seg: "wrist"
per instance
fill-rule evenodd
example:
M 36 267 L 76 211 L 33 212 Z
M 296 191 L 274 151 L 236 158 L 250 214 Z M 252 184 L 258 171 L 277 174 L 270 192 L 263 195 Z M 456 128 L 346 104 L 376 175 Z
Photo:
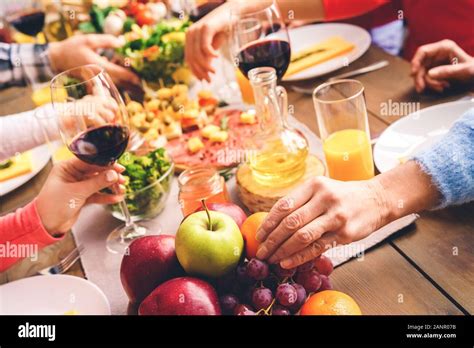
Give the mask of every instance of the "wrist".
M 372 198 L 375 203 L 375 208 L 379 215 L 376 228 L 379 228 L 389 223 L 397 218 L 395 212 L 393 201 L 390 197 L 389 192 L 377 176 L 367 181 L 367 184 L 372 196 Z
M 44 229 L 52 236 L 56 235 L 59 231 L 58 232 L 58 228 L 54 222 L 54 214 L 50 214 L 47 202 L 45 202 L 41 194 L 41 193 L 37 196 L 36 205 L 37 212 Z

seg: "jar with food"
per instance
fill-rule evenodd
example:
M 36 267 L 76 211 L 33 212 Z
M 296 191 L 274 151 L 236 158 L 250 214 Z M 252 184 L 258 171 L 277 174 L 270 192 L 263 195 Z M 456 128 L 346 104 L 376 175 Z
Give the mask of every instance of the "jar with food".
M 193 167 L 182 172 L 179 177 L 178 180 L 180 192 L 179 193 L 179 201 L 184 217 L 196 211 L 202 204 L 202 200 L 206 200 L 206 203 L 221 203 L 230 202 L 229 197 L 224 178 L 218 173 L 216 169 L 208 167 Z

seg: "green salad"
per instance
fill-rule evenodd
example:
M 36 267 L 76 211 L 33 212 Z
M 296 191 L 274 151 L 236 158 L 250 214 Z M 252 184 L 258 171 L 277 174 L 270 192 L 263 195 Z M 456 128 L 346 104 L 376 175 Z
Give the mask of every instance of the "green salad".
M 166 153 L 164 148 L 160 148 L 142 156 L 135 155 L 126 151 L 117 161 L 127 169 L 121 174 L 125 177 L 126 197 L 127 206 L 131 215 L 134 220 L 147 219 L 157 216 L 163 209 L 170 190 L 171 184 L 174 174 L 174 168 Z M 114 216 L 123 219 L 119 205 L 116 204 L 111 206 L 112 211 Z
M 144 26 L 132 25 L 131 30 L 124 34 L 127 43 L 123 47 L 118 49 L 118 52 L 142 78 L 148 82 L 160 84 L 162 86 L 169 86 L 178 83 L 190 84 L 191 72 L 185 66 L 184 57 L 185 32 L 191 23 L 187 20 L 171 19 L 161 21 L 161 22 L 153 26 Z

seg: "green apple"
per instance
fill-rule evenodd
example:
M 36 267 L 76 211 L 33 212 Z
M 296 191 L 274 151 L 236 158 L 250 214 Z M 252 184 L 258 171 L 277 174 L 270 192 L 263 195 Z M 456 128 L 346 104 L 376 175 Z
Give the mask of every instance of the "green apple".
M 215 278 L 223 275 L 229 272 L 236 267 L 241 257 L 244 243 L 242 235 L 235 221 L 229 216 L 223 213 L 212 211 L 199 211 L 188 216 L 181 224 L 176 235 L 176 252 L 179 262 L 188 274 L 206 276 Z

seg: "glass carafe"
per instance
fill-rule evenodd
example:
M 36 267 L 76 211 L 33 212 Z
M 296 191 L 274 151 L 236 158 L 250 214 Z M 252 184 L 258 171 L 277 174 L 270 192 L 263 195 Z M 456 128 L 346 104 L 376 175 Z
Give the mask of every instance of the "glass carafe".
M 287 114 L 288 110 L 286 89 L 277 85 L 277 76 L 274 68 L 268 67 L 261 67 L 250 70 L 248 76 L 254 92 L 256 110 L 259 121 L 260 129 L 251 141 L 250 147 L 253 151 L 249 158 L 249 163 L 254 180 L 262 185 L 274 187 L 284 187 L 292 185 L 304 175 L 306 168 L 306 160 L 308 153 L 308 143 L 302 134 L 288 125 Z

